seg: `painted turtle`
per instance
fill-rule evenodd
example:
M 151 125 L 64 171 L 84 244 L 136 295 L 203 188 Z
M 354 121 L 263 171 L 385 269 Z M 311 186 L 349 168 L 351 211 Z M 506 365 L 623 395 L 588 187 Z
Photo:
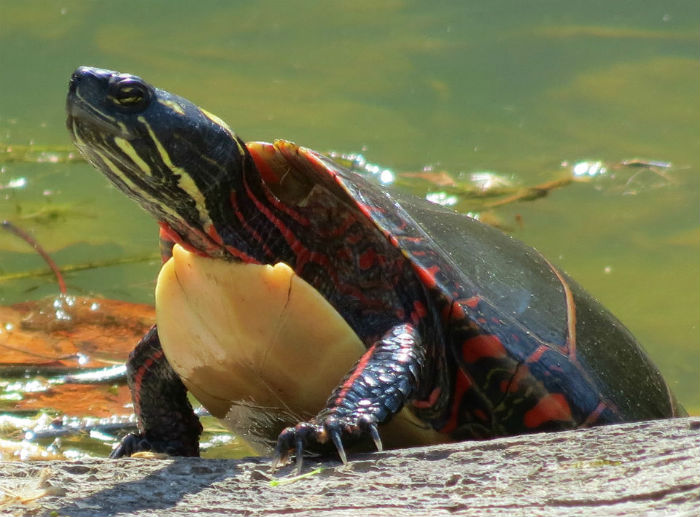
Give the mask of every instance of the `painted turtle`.
M 328 400 L 310 411 L 316 414 L 280 431 L 276 446 L 276 463 L 295 451 L 299 467 L 305 447 L 332 443 L 345 462 L 343 442 L 369 436 L 381 448 L 378 427 L 400 411 L 447 440 L 481 438 L 675 416 L 683 413 L 662 377 L 627 329 L 580 287 L 535 250 L 483 223 L 410 195 L 390 193 L 318 153 L 286 141 L 244 143 L 222 120 L 180 97 L 154 87 L 136 76 L 81 66 L 71 78 L 67 102 L 68 127 L 80 152 L 116 185 L 158 220 L 164 261 L 174 257 L 160 274 L 157 324 L 136 347 L 129 360 L 129 379 L 141 431 L 124 439 L 112 456 L 117 457 L 145 449 L 177 455 L 198 455 L 201 427 L 185 396 L 188 387 L 220 416 L 229 412 L 232 399 L 247 399 L 246 390 L 267 367 L 277 371 L 261 383 L 271 392 L 301 394 L 313 388 L 318 372 L 343 354 L 360 357 L 326 394 Z M 296 291 L 291 281 L 334 308 L 358 338 L 337 329 L 314 338 L 316 324 L 333 316 L 302 297 L 299 311 L 282 312 L 288 326 L 274 336 L 300 334 L 305 360 L 291 364 L 296 351 L 283 353 L 254 330 L 279 325 L 273 316 Z M 276 267 L 284 269 L 281 298 L 267 297 L 265 277 Z M 266 357 L 246 374 L 229 363 L 232 355 L 250 353 Z M 240 343 L 231 349 L 225 339 L 245 326 Z M 338 341 L 361 342 L 356 352 L 342 352 Z M 223 385 L 229 379 L 241 392 L 232 397 Z M 255 309 L 237 316 L 257 295 Z M 200 290 L 198 303 L 186 284 Z M 228 292 L 240 298 L 237 302 L 224 301 Z M 309 409 L 288 411 L 293 419 Z M 184 272 L 195 272 L 188 284 Z

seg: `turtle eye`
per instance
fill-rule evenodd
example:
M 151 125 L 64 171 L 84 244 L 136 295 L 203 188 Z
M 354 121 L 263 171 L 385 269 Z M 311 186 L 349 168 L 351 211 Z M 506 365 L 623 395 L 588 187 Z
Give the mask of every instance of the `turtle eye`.
M 134 77 L 121 78 L 110 84 L 108 97 L 116 107 L 129 112 L 140 111 L 146 108 L 150 101 L 152 93 L 151 88 L 148 84 Z

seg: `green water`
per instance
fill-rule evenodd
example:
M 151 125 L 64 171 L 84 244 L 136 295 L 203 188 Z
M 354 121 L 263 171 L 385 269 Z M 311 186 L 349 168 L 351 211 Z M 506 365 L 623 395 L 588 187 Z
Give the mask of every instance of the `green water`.
M 627 185 L 625 177 L 566 188 L 540 201 L 509 206 L 496 213 L 517 237 L 535 246 L 572 275 L 624 321 L 641 340 L 690 412 L 699 414 L 698 383 L 700 368 L 700 222 L 700 136 L 697 1 L 595 1 L 580 3 L 550 1 L 428 2 L 413 1 L 291 2 L 186 2 L 182 1 L 52 2 L 0 0 L 0 67 L 0 144 L 69 145 L 64 125 L 64 101 L 69 73 L 82 64 L 139 74 L 154 84 L 189 98 L 228 121 L 243 138 L 267 140 L 281 136 L 320 150 L 361 151 L 371 160 L 398 170 L 411 171 L 430 165 L 456 174 L 487 170 L 507 175 L 526 185 L 557 177 L 563 161 L 601 160 L 609 164 L 632 158 L 670 162 L 666 180 L 647 170 Z M 153 254 L 156 244 L 156 225 L 86 164 L 1 163 L 0 219 L 10 219 L 32 233 L 62 265 Z M 66 276 L 71 291 L 137 301 L 150 301 L 158 260 L 132 265 L 98 269 Z M 0 233 L 0 275 L 44 267 L 40 259 L 12 235 Z M 43 277 L 0 283 L 0 303 L 7 304 L 56 293 L 55 285 Z M 10 188 L 11 181 L 26 178 L 26 187 Z

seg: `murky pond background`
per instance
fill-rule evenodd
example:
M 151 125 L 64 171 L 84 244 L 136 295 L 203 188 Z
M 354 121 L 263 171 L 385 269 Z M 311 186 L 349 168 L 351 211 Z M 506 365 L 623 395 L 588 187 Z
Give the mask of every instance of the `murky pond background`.
M 484 170 L 501 174 L 517 184 L 532 185 L 568 174 L 573 163 L 603 161 L 609 173 L 588 183 L 569 186 L 535 202 L 508 205 L 493 214 L 519 238 L 540 249 L 609 307 L 639 338 L 691 413 L 699 414 L 700 321 L 700 146 L 698 101 L 700 74 L 696 2 L 595 1 L 578 4 L 552 1 L 438 2 L 401 1 L 377 2 L 202 2 L 196 5 L 185 1 L 53 2 L 0 0 L 0 150 L 12 145 L 70 146 L 64 124 L 64 103 L 69 75 L 79 65 L 99 66 L 141 75 L 152 83 L 187 97 L 222 117 L 246 140 L 266 140 L 283 137 L 316 149 L 355 152 L 396 171 L 444 170 L 457 177 Z M 0 164 L 0 215 L 29 231 L 64 266 L 156 255 L 157 225 L 87 164 L 4 160 Z M 91 269 L 66 275 L 70 292 L 149 303 L 160 261 L 154 258 L 130 264 Z M 8 233 L 0 233 L 0 305 L 57 294 L 51 276 L 10 280 L 7 275 L 46 267 L 27 245 Z M 671 163 L 662 170 L 614 170 L 614 165 L 631 158 Z

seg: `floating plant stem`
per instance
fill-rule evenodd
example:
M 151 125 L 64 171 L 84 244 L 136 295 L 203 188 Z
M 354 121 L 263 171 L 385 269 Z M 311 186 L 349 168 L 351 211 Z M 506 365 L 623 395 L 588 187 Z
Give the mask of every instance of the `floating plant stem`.
M 109 267 L 126 264 L 146 262 L 156 260 L 160 260 L 160 255 L 156 254 L 141 255 L 143 256 L 127 257 L 91 262 L 80 264 L 65 265 L 60 269 L 65 273 L 69 273 Z M 40 270 L 31 270 L 5 274 L 0 276 L 0 283 L 3 282 L 44 276 L 52 274 L 52 271 Z
M 58 284 L 60 293 L 64 296 L 67 292 L 66 284 L 59 268 L 52 258 L 40 244 L 30 235 L 25 231 L 7 220 L 3 220 L 1 224 L 3 228 L 17 236 L 30 245 L 42 258 L 50 268 L 54 275 Z

